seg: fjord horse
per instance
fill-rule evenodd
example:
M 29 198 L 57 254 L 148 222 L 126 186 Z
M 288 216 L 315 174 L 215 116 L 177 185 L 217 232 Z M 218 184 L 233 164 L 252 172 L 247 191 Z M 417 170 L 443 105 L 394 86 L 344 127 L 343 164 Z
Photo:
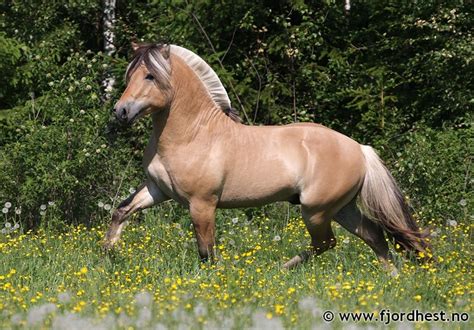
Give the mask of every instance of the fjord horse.
M 411 216 L 409 207 L 395 181 L 372 148 L 358 143 L 346 136 L 323 126 L 310 123 L 300 123 L 283 126 L 244 126 L 231 107 L 229 98 L 217 75 L 207 63 L 191 51 L 175 45 L 151 44 L 134 44 L 134 56 L 126 71 L 127 87 L 113 110 L 119 121 L 129 124 L 146 115 L 152 115 L 153 131 L 144 155 L 143 163 L 148 179 L 114 211 L 104 247 L 111 248 L 118 240 L 126 219 L 133 213 L 172 198 L 189 209 L 197 241 L 199 256 L 203 261 L 213 256 L 215 237 L 215 208 L 251 207 L 278 201 L 287 201 L 301 205 L 302 216 L 311 238 L 311 249 L 296 256 L 282 266 L 290 268 L 335 246 L 336 242 L 331 226 L 333 219 L 350 232 L 359 237 L 370 246 L 383 264 L 390 267 L 390 254 L 384 231 L 404 250 L 422 254 L 428 247 L 425 237 Z M 355 203 L 359 197 L 361 208 Z

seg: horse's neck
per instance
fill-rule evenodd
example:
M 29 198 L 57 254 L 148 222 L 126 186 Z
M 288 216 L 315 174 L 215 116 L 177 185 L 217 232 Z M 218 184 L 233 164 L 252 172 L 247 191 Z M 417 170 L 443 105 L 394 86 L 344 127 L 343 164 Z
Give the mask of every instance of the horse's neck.
M 173 69 L 171 85 L 173 95 L 170 107 L 167 111 L 153 116 L 154 135 L 159 148 L 163 150 L 169 147 L 173 148 L 181 144 L 188 144 L 195 140 L 197 135 L 214 135 L 227 130 L 229 126 L 236 125 L 219 107 L 212 99 L 202 83 L 196 75 L 181 61 L 175 61 Z

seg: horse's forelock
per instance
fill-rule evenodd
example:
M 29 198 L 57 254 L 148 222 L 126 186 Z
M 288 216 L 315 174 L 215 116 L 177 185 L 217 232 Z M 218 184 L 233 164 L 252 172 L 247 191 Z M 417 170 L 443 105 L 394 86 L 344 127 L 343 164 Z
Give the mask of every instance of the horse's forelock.
M 144 63 L 148 71 L 152 74 L 155 79 L 155 82 L 163 88 L 168 88 L 170 84 L 169 84 L 171 68 L 169 61 L 165 58 L 161 52 L 161 47 L 157 47 L 155 48 L 151 48 L 148 53 L 144 55 Z
M 155 82 L 163 88 L 169 87 L 170 71 L 170 65 L 161 52 L 164 46 L 160 44 L 150 44 L 139 44 L 130 63 L 127 68 L 126 73 L 126 82 L 128 83 L 131 77 L 138 67 L 143 64 L 155 79 Z

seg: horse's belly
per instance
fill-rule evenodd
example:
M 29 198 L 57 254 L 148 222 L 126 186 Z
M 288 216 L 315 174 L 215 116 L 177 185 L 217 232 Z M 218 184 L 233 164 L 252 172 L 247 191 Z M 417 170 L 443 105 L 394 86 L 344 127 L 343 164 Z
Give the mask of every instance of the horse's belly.
M 249 195 L 234 196 L 231 198 L 227 198 L 225 197 L 220 199 L 217 206 L 220 208 L 229 208 L 252 207 L 256 207 L 260 206 L 274 202 L 281 201 L 290 201 L 292 202 L 298 200 L 297 194 L 289 190 L 287 191 L 283 191 L 275 194 L 258 196 L 247 194 Z
M 218 206 L 223 208 L 244 207 L 251 207 L 258 206 L 273 202 L 294 200 L 299 195 L 297 181 L 298 174 L 284 166 L 271 166 L 272 168 L 265 168 L 264 164 L 260 163 L 258 170 L 249 170 L 244 173 L 237 173 L 226 180 L 220 197 Z

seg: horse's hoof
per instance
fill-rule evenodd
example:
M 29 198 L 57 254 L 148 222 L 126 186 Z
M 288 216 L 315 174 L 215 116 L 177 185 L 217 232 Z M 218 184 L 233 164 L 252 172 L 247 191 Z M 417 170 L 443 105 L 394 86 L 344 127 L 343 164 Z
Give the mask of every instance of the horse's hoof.
M 294 257 L 287 262 L 283 264 L 282 268 L 286 270 L 290 270 L 290 269 L 294 268 L 303 262 L 304 262 L 304 259 L 300 256 L 299 255 Z
M 387 274 L 393 278 L 397 278 L 399 275 L 399 271 L 397 267 L 391 263 L 389 262 L 383 262 L 382 266 L 383 268 L 387 273 Z
M 102 248 L 104 252 L 111 252 L 113 250 L 114 246 L 114 244 L 112 242 L 108 241 L 104 243 L 103 242 Z

